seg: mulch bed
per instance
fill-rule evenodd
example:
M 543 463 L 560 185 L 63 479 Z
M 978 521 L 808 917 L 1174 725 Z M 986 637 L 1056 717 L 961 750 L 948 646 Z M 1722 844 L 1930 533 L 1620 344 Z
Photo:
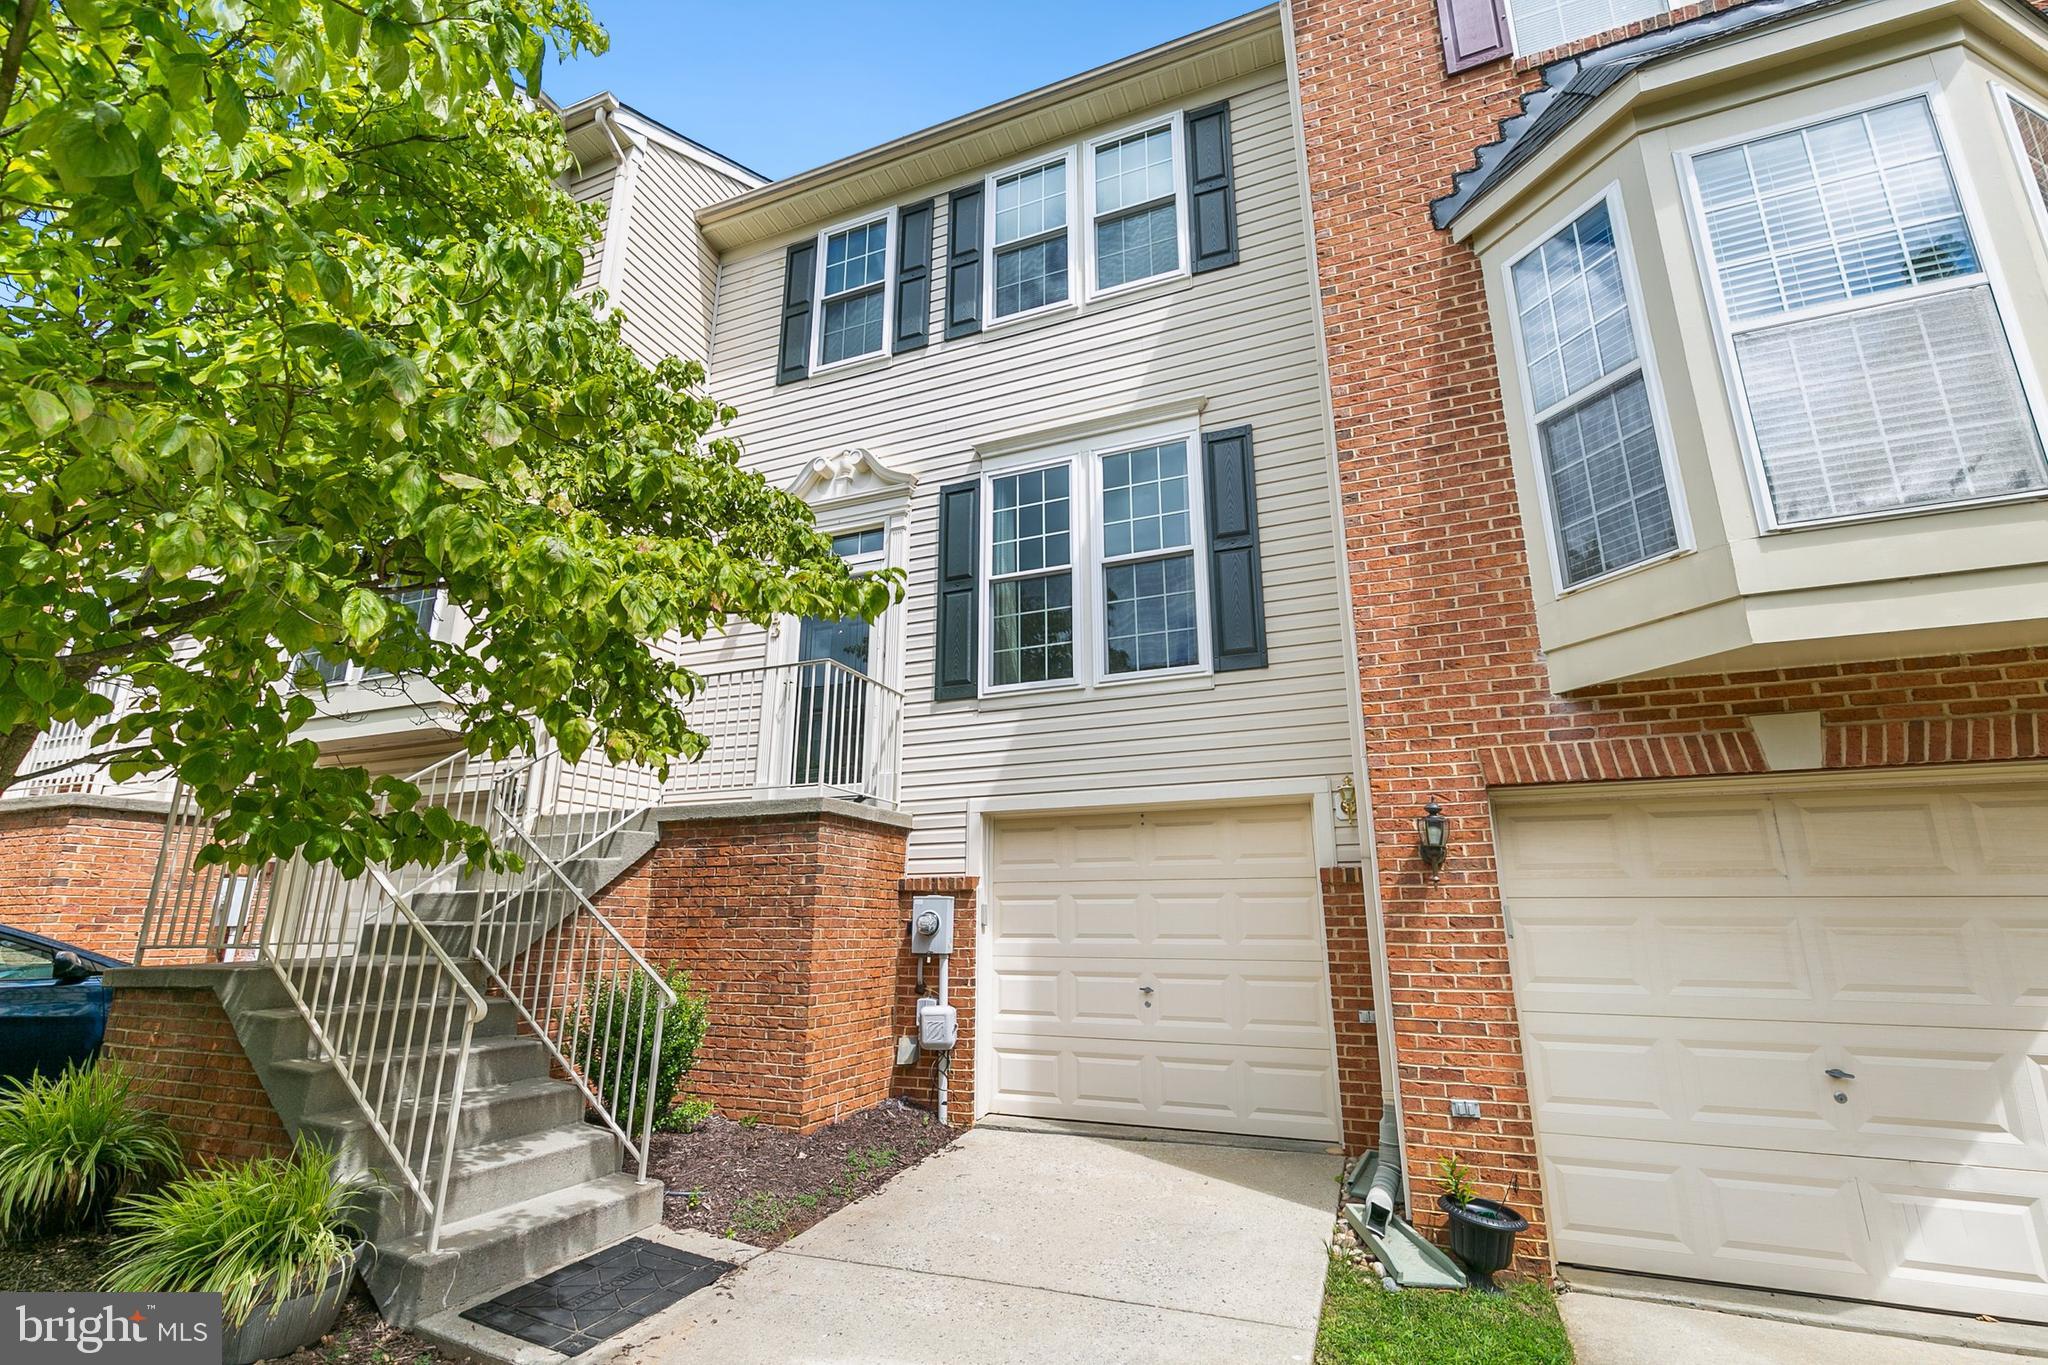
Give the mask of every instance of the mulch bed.
M 391 1326 L 380 1318 L 368 1294 L 358 1287 L 345 1306 L 333 1330 L 322 1341 L 282 1359 L 290 1365 L 438 1365 L 448 1359 L 427 1342 Z M 0 1244 L 0 1292 L 73 1292 L 90 1290 L 104 1268 L 108 1237 L 90 1233 L 49 1238 L 28 1244 Z
M 666 1185 L 665 1223 L 675 1229 L 694 1229 L 764 1247 L 776 1246 L 879 1187 L 893 1176 L 947 1146 L 958 1134 L 926 1113 L 892 1100 L 806 1135 L 712 1117 L 693 1133 L 654 1135 L 648 1173 Z

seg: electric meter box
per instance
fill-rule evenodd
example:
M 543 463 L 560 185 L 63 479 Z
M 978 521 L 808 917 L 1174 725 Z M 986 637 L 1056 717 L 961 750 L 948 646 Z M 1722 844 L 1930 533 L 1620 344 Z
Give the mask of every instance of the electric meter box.
M 957 1043 L 958 1029 L 956 1008 L 928 999 L 920 1002 L 917 1013 L 919 1042 L 921 1049 L 928 1052 L 944 1052 L 952 1050 Z
M 955 898 L 947 895 L 914 896 L 910 920 L 910 951 L 917 955 L 950 955 L 953 950 L 953 927 L 955 912 Z

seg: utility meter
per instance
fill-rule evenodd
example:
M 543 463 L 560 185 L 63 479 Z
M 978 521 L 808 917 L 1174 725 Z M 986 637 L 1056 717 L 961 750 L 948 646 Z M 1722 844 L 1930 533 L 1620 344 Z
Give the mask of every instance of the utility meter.
M 914 896 L 910 924 L 910 951 L 916 955 L 950 955 L 952 951 L 955 902 L 953 896 Z

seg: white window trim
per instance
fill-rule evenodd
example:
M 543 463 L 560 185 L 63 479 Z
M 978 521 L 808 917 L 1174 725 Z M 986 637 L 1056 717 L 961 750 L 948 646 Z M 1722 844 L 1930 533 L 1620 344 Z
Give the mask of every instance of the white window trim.
M 1051 445 L 985 458 L 980 468 L 978 563 L 984 566 L 977 584 L 977 695 L 988 698 L 1038 692 L 1092 692 L 1098 689 L 1210 675 L 1213 671 L 1206 508 L 1200 427 L 1192 421 L 1106 431 Z M 1103 457 L 1174 441 L 1185 442 L 1188 465 L 1190 534 L 1188 552 L 1193 559 L 1198 657 L 1194 665 L 1113 674 L 1109 672 L 1100 505 L 1100 467 Z M 1013 578 L 1044 576 L 1044 569 L 997 577 L 992 570 L 993 479 L 1058 466 L 1069 468 L 1069 570 L 1073 575 L 1074 676 L 1070 678 L 1008 684 L 993 683 L 993 584 Z M 1112 563 L 1163 557 L 1164 552 L 1117 557 Z
M 2001 125 L 2005 130 L 2021 190 L 2032 210 L 2034 219 L 2041 233 L 2044 248 L 2048 248 L 2048 189 L 2037 185 L 2034 180 L 2027 151 L 2014 111 L 2014 105 L 2023 106 L 2037 116 L 2048 120 L 2048 105 L 2030 95 L 2002 82 L 1992 81 L 1990 87 Z
M 1523 427 L 1545 533 L 1544 540 L 1553 597 L 1563 598 L 1694 552 L 1695 544 L 1685 491 L 1676 461 L 1676 448 L 1643 301 L 1624 200 L 1619 182 L 1613 182 L 1562 215 L 1546 220 L 1547 227 L 1535 234 L 1528 248 L 1503 261 L 1498 271 L 1499 287 L 1508 306 L 1507 329 L 1511 337 Z M 1565 581 L 1560 524 L 1553 501 L 1541 432 L 1542 421 L 1624 382 L 1638 372 L 1645 381 L 1676 538 L 1674 549 L 1569 585 Z M 1514 267 L 1551 238 L 1603 203 L 1608 208 L 1637 355 L 1631 366 L 1611 373 L 1591 386 L 1543 409 L 1536 408 L 1513 274 Z
M 1084 147 L 1081 186 L 1084 199 L 1086 292 L 1089 299 L 1111 298 L 1164 281 L 1190 277 L 1192 250 L 1189 233 L 1189 211 L 1185 159 L 1185 111 L 1177 110 L 1163 117 L 1148 120 L 1088 139 Z M 1163 128 L 1170 132 L 1172 186 L 1176 220 L 1177 268 L 1138 278 L 1107 289 L 1100 287 L 1097 251 L 1096 157 L 1101 147 L 1136 135 L 1154 132 Z
M 1078 231 L 1082 205 L 1078 180 L 1079 148 L 1075 145 L 1048 149 L 1039 154 L 996 169 L 984 177 L 982 240 L 983 280 L 983 330 L 993 330 L 1026 320 L 1076 309 L 1082 301 L 1082 277 L 1076 265 L 1087 248 Z M 996 215 L 996 187 L 999 180 L 1048 165 L 1057 160 L 1062 162 L 1066 183 L 1065 188 L 1068 292 L 1065 299 L 999 317 L 995 308 L 997 271 Z
M 816 234 L 813 288 L 814 313 L 810 339 L 810 375 L 816 375 L 886 359 L 890 356 L 896 286 L 896 262 L 898 227 L 898 210 L 891 208 L 878 212 L 870 212 L 831 225 Z M 879 221 L 885 224 L 884 271 L 882 287 L 882 314 L 881 345 L 877 349 L 827 363 L 822 359 L 827 303 L 825 288 L 828 243 L 831 237 L 852 229 L 871 225 Z
M 1598 29 L 1567 36 L 1545 48 L 1529 49 L 1522 48 L 1515 12 L 1520 6 L 1520 0 L 1504 0 L 1505 19 L 1509 27 L 1509 40 L 1516 56 L 1525 57 L 1572 47 L 1616 30 L 1627 25 L 1608 25 Z M 1667 15 L 1682 5 L 1687 0 L 1659 0 L 1660 13 Z
M 1941 86 L 1930 81 L 1673 150 L 1697 270 L 1713 327 L 1728 400 L 1740 440 L 1754 513 L 1761 533 L 1775 535 L 2048 499 L 2048 489 L 1783 523 L 1777 518 L 1735 346 L 1736 337 L 1745 332 L 1893 305 L 1963 288 L 1988 287 L 2038 438 L 2048 444 L 2048 427 L 2043 424 L 2044 405 L 2024 338 L 2008 321 L 2016 316 L 1995 242 L 1984 228 L 1986 218 L 1965 164 L 1954 154 L 1958 141 Z M 1698 156 L 1914 100 L 1926 101 L 1940 148 L 1980 265 L 1975 274 L 1775 314 L 1766 319 L 1736 323 L 1730 317 L 1715 266 L 1694 167 Z

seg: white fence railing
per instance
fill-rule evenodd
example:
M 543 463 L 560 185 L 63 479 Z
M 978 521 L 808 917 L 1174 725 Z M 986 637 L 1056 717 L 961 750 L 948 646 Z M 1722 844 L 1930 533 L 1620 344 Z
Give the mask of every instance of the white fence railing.
M 115 709 L 107 716 L 87 723 L 61 722 L 38 737 L 19 769 L 25 776 L 8 787 L 3 795 L 9 799 L 71 795 L 165 798 L 176 788 L 171 775 L 140 777 L 118 782 L 96 755 L 113 746 L 93 744 L 93 734 L 135 708 L 134 690 L 115 678 L 93 681 L 92 690 L 112 700 Z
M 696 761 L 674 764 L 661 799 L 676 804 L 822 793 L 894 806 L 898 794 L 903 697 L 900 691 L 834 660 L 820 660 L 707 673 L 687 712 L 692 727 L 707 738 L 707 748 Z

